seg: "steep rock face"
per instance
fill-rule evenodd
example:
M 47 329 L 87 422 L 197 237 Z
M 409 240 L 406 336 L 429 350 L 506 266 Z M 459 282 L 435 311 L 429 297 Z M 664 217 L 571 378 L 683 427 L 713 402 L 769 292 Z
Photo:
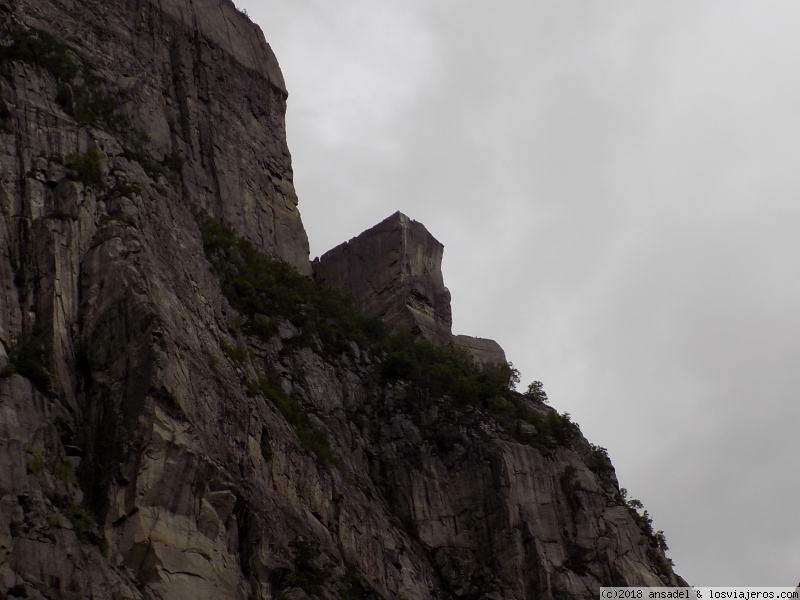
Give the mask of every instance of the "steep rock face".
M 547 423 L 563 423 L 551 408 L 512 395 L 530 411 L 529 422 L 501 425 L 482 410 L 411 392 L 406 383 L 384 381 L 381 351 L 349 342 L 330 348 L 286 319 L 272 318 L 259 334 L 231 308 L 209 263 L 191 208 L 199 207 L 231 224 L 258 247 L 308 273 L 307 244 L 298 215 L 283 130 L 284 91 L 277 65 L 259 32 L 226 1 L 0 1 L 0 42 L 14 48 L 14 35 L 31 27 L 51 31 L 89 71 L 66 81 L 25 53 L 0 59 L 0 495 L 0 596 L 73 599 L 463 598 L 594 597 L 600 583 L 639 584 L 680 583 L 620 496 L 613 470 L 581 437 L 542 445 Z
M 138 2 L 46 2 L 24 1 L 4 2 L 4 36 L 27 26 L 48 30 L 57 22 L 60 39 L 67 43 L 81 68 L 88 69 L 102 91 L 114 97 L 118 115 L 131 123 L 113 123 L 110 139 L 88 129 L 69 116 L 71 102 L 59 101 L 58 81 L 44 69 L 18 66 L 9 70 L 2 89 L 5 119 L 12 121 L 5 134 L 17 133 L 4 141 L 10 161 L 4 165 L 6 173 L 52 172 L 55 167 L 46 160 L 97 146 L 110 157 L 124 155 L 154 174 L 179 175 L 176 191 L 229 223 L 263 249 L 291 263 L 302 273 L 310 273 L 307 238 L 297 208 L 284 121 L 286 90 L 278 65 L 260 30 L 226 0 Z M 7 193 L 31 197 L 28 218 L 51 206 L 42 206 L 48 182 L 40 178 L 15 182 L 23 189 L 6 188 Z M 71 87 L 91 87 L 79 73 Z
M 495 340 L 464 335 L 455 335 L 453 338 L 453 343 L 458 346 L 467 350 L 481 363 L 506 363 L 506 356 L 502 347 Z
M 423 225 L 398 211 L 380 223 L 325 253 L 312 264 L 314 277 L 318 282 L 335 286 L 352 295 L 361 311 L 369 316 L 378 318 L 403 328 L 420 337 L 441 344 L 461 346 L 482 363 L 506 363 L 504 350 L 496 341 L 463 335 L 452 335 L 452 317 L 449 290 L 445 287 L 441 267 L 444 247 Z
M 441 268 L 444 246 L 430 234 L 422 224 L 398 212 L 365 232 L 327 252 L 313 262 L 314 277 L 318 282 L 341 288 L 353 296 L 363 313 L 403 327 L 423 337 L 445 343 L 450 341 L 452 321 L 449 291 L 444 284 Z

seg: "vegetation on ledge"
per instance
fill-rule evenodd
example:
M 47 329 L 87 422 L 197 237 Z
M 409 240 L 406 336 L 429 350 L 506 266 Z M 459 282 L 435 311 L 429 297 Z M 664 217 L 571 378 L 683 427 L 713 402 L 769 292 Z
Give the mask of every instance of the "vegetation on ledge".
M 221 289 L 233 308 L 242 315 L 242 327 L 248 334 L 270 336 L 275 334 L 282 319 L 291 322 L 301 333 L 290 343 L 315 348 L 324 355 L 334 356 L 353 351 L 353 344 L 360 349 L 371 349 L 380 360 L 379 373 L 382 384 L 394 383 L 404 387 L 406 407 L 410 414 L 419 415 L 436 402 L 446 414 L 471 407 L 480 409 L 517 440 L 548 451 L 560 446 L 569 446 L 579 436 L 580 430 L 568 415 L 532 408 L 532 403 L 543 403 L 547 398 L 539 381 L 524 396 L 515 392 L 514 387 L 519 381 L 518 373 L 510 363 L 478 365 L 469 353 L 457 347 L 433 344 L 392 328 L 381 320 L 365 317 L 357 310 L 353 298 L 338 289 L 317 283 L 299 274 L 292 266 L 268 256 L 230 228 L 204 213 L 196 212 L 195 216 L 202 235 L 205 253 L 220 281 Z M 299 403 L 287 401 L 287 396 L 261 378 L 255 386 L 273 401 L 300 433 L 304 427 L 296 413 Z
M 59 82 L 68 83 L 72 81 L 78 73 L 78 67 L 69 54 L 67 46 L 58 41 L 50 34 L 44 31 L 31 28 L 27 30 L 19 30 L 14 32 L 11 37 L 11 44 L 0 49 L 0 61 L 19 61 L 28 63 L 47 71 Z
M 119 102 L 109 89 L 108 83 L 87 66 L 79 66 L 68 46 L 45 31 L 32 28 L 16 30 L 11 36 L 11 44 L 0 47 L 0 65 L 9 62 L 22 62 L 49 73 L 57 82 L 56 102 L 80 124 L 99 128 L 120 134 L 126 141 L 123 156 L 129 160 L 139 163 L 150 177 L 155 180 L 163 176 L 174 189 L 179 187 L 183 161 L 178 152 L 174 151 L 159 162 L 152 157 L 145 146 L 150 140 L 146 132 L 133 126 L 131 120 L 120 112 Z M 72 153 L 67 159 L 72 178 L 101 190 L 103 174 L 97 149 L 91 149 L 83 154 Z
M 9 353 L 9 361 L 0 374 L 0 378 L 8 377 L 14 374 L 18 374 L 30 380 L 37 389 L 44 394 L 49 396 L 53 394 L 50 375 L 45 366 L 46 349 L 44 328 L 40 325 L 35 325 L 30 331 L 23 332 L 18 341 L 11 349 Z
M 105 92 L 103 80 L 95 75 L 87 68 L 81 69 L 73 58 L 67 45 L 59 41 L 46 31 L 33 28 L 14 32 L 11 37 L 11 44 L 0 48 L 0 63 L 18 61 L 26 63 L 51 74 L 58 84 L 56 101 L 80 123 L 96 126 L 104 126 L 114 130 L 122 129 L 129 124 L 127 120 L 119 115 L 116 100 Z

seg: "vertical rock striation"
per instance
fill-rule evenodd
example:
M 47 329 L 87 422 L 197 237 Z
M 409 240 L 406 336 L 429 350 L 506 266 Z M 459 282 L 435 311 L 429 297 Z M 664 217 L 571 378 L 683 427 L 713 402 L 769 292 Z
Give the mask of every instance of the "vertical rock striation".
M 449 290 L 445 287 L 441 267 L 444 247 L 423 225 L 398 211 L 380 223 L 325 253 L 312 263 L 314 278 L 320 283 L 334 286 L 353 296 L 359 309 L 366 315 L 378 318 L 409 331 L 413 334 L 438 344 L 458 346 L 466 350 L 480 363 L 506 363 L 506 357 L 502 348 L 495 340 L 452 334 L 452 317 Z
M 398 212 L 365 232 L 327 252 L 313 263 L 314 277 L 318 282 L 339 287 L 354 297 L 360 310 L 365 314 L 405 328 L 421 337 L 443 343 L 450 342 L 452 321 L 449 290 L 445 287 L 441 269 L 444 246 L 430 234 L 422 224 Z
M 310 273 L 307 238 L 299 215 L 285 133 L 285 106 L 287 94 L 278 64 L 261 31 L 227 0 L 112 1 L 46 2 L 5 0 L 4 36 L 24 28 L 51 30 L 57 22 L 59 39 L 66 43 L 81 72 L 86 70 L 101 91 L 113 97 L 118 119 L 111 123 L 85 114 L 71 119 L 69 103 L 59 98 L 59 81 L 48 70 L 24 65 L 9 66 L 2 96 L 8 109 L 5 117 L 21 127 L 5 128 L 18 134 L 7 150 L 17 142 L 15 164 L 7 164 L 8 172 L 37 167 L 36 162 L 97 146 L 110 158 L 125 157 L 152 174 L 180 175 L 175 191 L 196 205 L 223 219 L 266 251 L 289 262 L 303 273 Z M 91 83 L 79 74 L 74 81 L 60 84 L 91 89 Z M 97 124 L 107 131 L 96 131 Z

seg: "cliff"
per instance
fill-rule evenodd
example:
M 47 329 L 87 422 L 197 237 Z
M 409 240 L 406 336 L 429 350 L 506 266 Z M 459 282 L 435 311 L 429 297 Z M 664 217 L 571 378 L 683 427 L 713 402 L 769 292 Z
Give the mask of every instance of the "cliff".
M 445 285 L 441 269 L 444 247 L 423 225 L 398 212 L 368 230 L 327 252 L 312 263 L 314 277 L 318 282 L 340 288 L 353 297 L 359 310 L 369 316 L 379 318 L 422 338 L 439 344 L 460 346 L 466 350 L 480 362 L 506 363 L 504 350 L 493 340 L 452 334 L 451 295 Z
M 353 311 L 352 299 L 311 283 L 307 239 L 299 215 L 284 130 L 285 89 L 278 65 L 261 32 L 226 0 L 0 0 L 0 522 L 0 596 L 62 599 L 482 598 L 595 597 L 599 584 L 678 585 L 663 551 L 663 538 L 625 500 L 604 451 L 590 445 L 571 421 L 531 396 L 513 392 L 514 372 L 502 363 L 479 368 L 459 354 L 397 334 Z
M 425 338 L 445 343 L 450 340 L 452 320 L 449 291 L 444 284 L 441 268 L 444 246 L 420 223 L 398 212 L 365 232 L 327 252 L 313 263 L 314 278 L 319 282 L 339 287 L 354 297 L 360 310 L 366 314 L 405 328 Z

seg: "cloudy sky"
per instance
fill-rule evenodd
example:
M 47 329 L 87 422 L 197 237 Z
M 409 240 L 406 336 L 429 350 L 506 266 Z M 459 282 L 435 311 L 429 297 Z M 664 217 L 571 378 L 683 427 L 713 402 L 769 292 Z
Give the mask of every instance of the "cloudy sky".
M 695 586 L 794 586 L 800 578 L 800 480 L 798 476 L 800 395 L 800 5 L 796 0 L 543 1 L 365 0 L 236 0 L 262 28 L 279 59 L 290 93 L 287 127 L 302 215 L 316 256 L 399 210 L 422 223 L 445 245 L 444 276 L 453 298 L 454 332 L 498 339 L 526 383 L 541 379 L 554 407 L 571 413 L 591 442 L 608 448 L 622 485 L 641 499 L 667 537 L 677 571 Z

